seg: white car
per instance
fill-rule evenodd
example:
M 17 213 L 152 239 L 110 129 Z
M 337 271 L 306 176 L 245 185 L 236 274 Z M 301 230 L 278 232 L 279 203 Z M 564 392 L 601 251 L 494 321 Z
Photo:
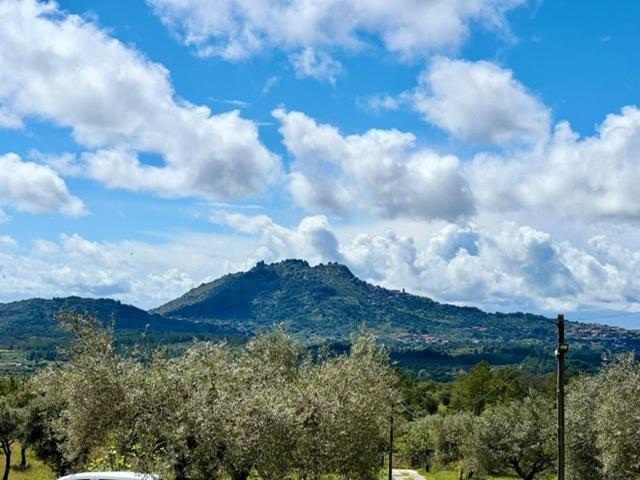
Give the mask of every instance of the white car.
M 58 480 L 159 480 L 158 475 L 130 472 L 84 472 L 82 473 L 73 474 L 58 478 Z

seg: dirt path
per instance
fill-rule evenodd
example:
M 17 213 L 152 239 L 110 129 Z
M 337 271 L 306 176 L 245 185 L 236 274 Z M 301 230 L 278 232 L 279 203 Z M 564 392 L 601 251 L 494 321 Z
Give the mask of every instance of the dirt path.
M 424 477 L 414 470 L 402 469 L 394 469 L 392 472 L 393 480 L 425 480 Z

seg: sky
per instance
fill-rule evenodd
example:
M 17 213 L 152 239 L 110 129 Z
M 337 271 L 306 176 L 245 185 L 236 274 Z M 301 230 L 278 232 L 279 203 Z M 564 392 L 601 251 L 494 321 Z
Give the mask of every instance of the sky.
M 167 0 L 58 0 L 0 0 L 0 301 L 71 295 L 114 298 L 145 308 L 155 307 L 223 274 L 248 269 L 257 262 L 301 257 L 313 264 L 338 260 L 366 281 L 461 305 L 474 305 L 489 311 L 566 312 L 571 319 L 594 320 L 640 329 L 640 98 L 639 28 L 640 3 L 630 0 L 613 2 L 546 0 Z

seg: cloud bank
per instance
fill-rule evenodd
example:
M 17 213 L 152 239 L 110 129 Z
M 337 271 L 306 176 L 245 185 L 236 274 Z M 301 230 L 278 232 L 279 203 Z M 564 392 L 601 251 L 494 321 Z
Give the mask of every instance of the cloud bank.
M 447 224 L 433 234 L 419 237 L 404 236 L 389 230 L 383 234 L 357 234 L 341 240 L 324 216 L 306 217 L 298 226 L 289 228 L 278 225 L 266 216 L 252 217 L 236 214 L 217 214 L 212 217 L 213 221 L 257 238 L 258 242 L 250 261 L 275 261 L 287 258 L 306 258 L 312 263 L 335 261 L 346 263 L 357 275 L 376 284 L 429 296 L 441 301 L 475 305 L 491 310 L 572 310 L 580 308 L 640 308 L 640 252 L 621 247 L 600 236 L 590 239 L 586 248 L 579 248 L 568 242 L 555 241 L 549 234 L 533 228 L 506 222 L 493 229 L 481 228 L 473 224 Z

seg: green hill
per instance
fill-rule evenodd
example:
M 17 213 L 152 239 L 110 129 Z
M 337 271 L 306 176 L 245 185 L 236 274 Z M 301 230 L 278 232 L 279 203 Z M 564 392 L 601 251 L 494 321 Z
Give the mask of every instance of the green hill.
M 392 348 L 396 356 L 406 364 L 443 363 L 464 364 L 486 359 L 494 363 L 517 363 L 528 357 L 542 358 L 548 363 L 552 358 L 556 329 L 554 320 L 538 315 L 519 313 L 487 313 L 475 308 L 461 307 L 439 303 L 427 298 L 375 286 L 358 279 L 343 265 L 332 263 L 310 267 L 306 261 L 288 260 L 270 265 L 259 263 L 249 271 L 227 275 L 193 289 L 180 297 L 152 311 L 172 319 L 209 323 L 250 333 L 261 327 L 283 322 L 289 331 L 310 344 L 347 342 L 351 334 L 363 324 Z M 640 350 L 640 333 L 606 326 L 567 322 L 567 338 L 572 344 L 572 359 L 589 364 L 598 363 L 603 353 L 609 351 Z
M 236 339 L 234 330 L 220 330 L 211 325 L 174 320 L 110 299 L 93 299 L 77 297 L 45 299 L 39 298 L 0 304 L 0 376 L 6 374 L 22 374 L 37 370 L 52 360 L 58 359 L 60 349 L 70 336 L 59 329 L 55 316 L 60 312 L 88 314 L 100 319 L 106 326 L 114 322 L 116 337 L 120 349 L 134 349 L 140 346 L 161 346 L 170 352 L 179 351 L 192 342 L 194 337 L 205 339 L 219 339 L 223 336 L 231 339 L 235 342 L 244 340 L 241 338 Z
M 175 319 L 233 325 L 239 328 L 251 330 L 276 323 L 284 323 L 290 332 L 302 334 L 309 340 L 348 340 L 350 335 L 363 324 L 386 339 L 409 340 L 411 335 L 424 334 L 438 335 L 441 340 L 457 341 L 467 337 L 494 339 L 504 334 L 505 327 L 518 326 L 522 330 L 532 330 L 536 337 L 552 337 L 555 330 L 554 322 L 544 317 L 523 314 L 501 315 L 489 315 L 476 308 L 460 307 L 438 303 L 430 299 L 371 285 L 355 277 L 346 266 L 335 263 L 323 264 L 313 267 L 303 260 L 288 260 L 270 265 L 261 262 L 249 271 L 226 275 L 210 283 L 203 284 L 151 312 Z
M 60 312 L 91 314 L 107 325 L 113 318 L 117 330 L 141 331 L 145 330 L 153 332 L 194 331 L 200 328 L 188 322 L 175 321 L 111 299 L 95 299 L 76 297 L 45 299 L 38 298 L 8 303 L 0 303 L 0 346 L 5 346 L 9 343 L 18 340 L 47 337 L 55 338 L 64 335 L 59 329 L 54 316 Z
M 273 264 L 259 263 L 249 271 L 230 274 L 195 288 L 176 299 L 149 312 L 110 299 L 87 299 L 76 297 L 27 300 L 0 305 L 0 348 L 28 351 L 45 350 L 47 359 L 62 335 L 53 317 L 59 311 L 93 314 L 106 323 L 115 317 L 117 334 L 131 345 L 140 341 L 139 332 L 148 331 L 145 340 L 169 347 L 190 342 L 193 337 L 206 338 L 226 337 L 239 342 L 262 327 L 284 324 L 288 331 L 310 345 L 329 345 L 335 349 L 345 348 L 354 332 L 364 325 L 390 347 L 393 357 L 403 365 L 417 370 L 423 368 L 440 375 L 486 360 L 493 364 L 514 364 L 526 361 L 533 368 L 548 370 L 552 368 L 556 329 L 554 320 L 542 316 L 522 313 L 487 313 L 475 308 L 442 304 L 427 298 L 374 286 L 357 278 L 343 265 L 332 263 L 312 267 L 302 260 L 288 260 Z M 567 340 L 571 344 L 570 361 L 583 369 L 599 364 L 604 353 L 631 350 L 640 352 L 640 332 L 605 326 L 567 322 Z

